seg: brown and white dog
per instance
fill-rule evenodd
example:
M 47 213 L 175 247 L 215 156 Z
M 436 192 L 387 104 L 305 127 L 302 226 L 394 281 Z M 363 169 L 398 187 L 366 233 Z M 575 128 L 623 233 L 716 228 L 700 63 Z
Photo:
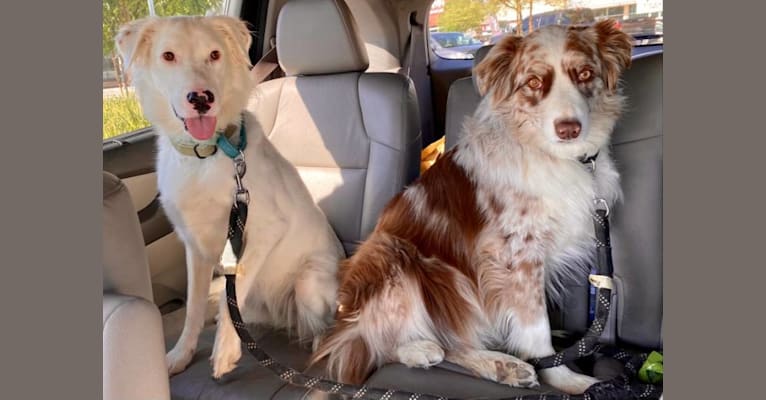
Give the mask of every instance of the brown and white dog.
M 521 360 L 554 354 L 545 300 L 557 297 L 560 278 L 588 264 L 594 257 L 593 211 L 595 197 L 606 199 L 610 205 L 620 198 L 619 177 L 606 147 L 624 101 L 617 86 L 620 73 L 631 64 L 631 38 L 615 28 L 614 21 L 604 21 L 589 27 L 545 27 L 523 38 L 509 37 L 497 44 L 475 69 L 483 99 L 474 115 L 465 122 L 463 139 L 413 184 L 390 201 L 373 232 L 356 254 L 341 265 L 336 324 L 315 353 L 312 362 L 328 357 L 328 366 L 333 377 L 347 383 L 361 383 L 374 368 L 390 361 L 425 368 L 446 360 L 462 366 L 481 377 L 513 386 L 528 387 L 538 386 L 536 370 Z M 539 371 L 541 380 L 568 394 L 581 393 L 597 380 L 562 366 Z M 597 154 L 595 173 L 590 171 L 579 159 Z

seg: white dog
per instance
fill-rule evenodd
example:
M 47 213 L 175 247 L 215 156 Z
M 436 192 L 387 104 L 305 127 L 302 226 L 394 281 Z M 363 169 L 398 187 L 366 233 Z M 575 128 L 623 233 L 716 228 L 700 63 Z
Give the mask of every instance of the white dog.
M 266 138 L 254 116 L 245 111 L 253 86 L 248 55 L 252 37 L 244 22 L 231 17 L 169 17 L 142 19 L 123 26 L 116 38 L 117 46 L 130 72 L 144 112 L 158 134 L 158 182 L 162 205 L 185 247 L 188 275 L 188 301 L 183 331 L 176 345 L 166 356 L 171 375 L 184 370 L 191 360 L 204 322 L 207 297 L 214 267 L 218 264 L 225 244 L 229 214 L 235 197 L 234 162 L 214 145 L 218 134 L 229 136 L 232 143 L 237 143 L 241 120 L 245 123 L 247 143 L 244 153 L 247 167 L 243 182 L 251 197 L 245 237 L 246 243 L 237 280 L 238 302 L 248 323 L 262 323 L 296 332 L 304 342 L 317 338 L 332 321 L 337 289 L 336 271 L 338 262 L 345 255 L 340 242 L 293 167 Z M 231 323 L 224 295 L 220 304 L 216 337 L 212 356 L 213 376 L 217 378 L 232 370 L 241 356 L 241 343 Z
M 372 234 L 342 266 L 335 327 L 314 355 L 313 362 L 326 357 L 332 376 L 345 382 L 362 383 L 374 368 L 392 360 L 423 369 L 447 359 L 486 379 L 514 386 L 533 387 L 539 383 L 534 368 L 520 359 L 553 355 L 545 294 L 557 294 L 551 276 L 568 273 L 594 259 L 595 246 L 593 222 L 594 200 L 598 196 L 611 205 L 620 198 L 619 177 L 608 152 L 609 139 L 625 100 L 618 89 L 618 79 L 631 60 L 631 38 L 615 28 L 615 21 L 602 21 L 590 27 L 544 27 L 523 38 L 510 36 L 497 43 L 475 70 L 484 98 L 465 125 L 465 136 L 415 183 L 389 202 Z M 567 393 L 582 393 L 596 380 L 561 366 L 540 371 L 541 380 Z M 598 154 L 593 173 L 581 162 Z

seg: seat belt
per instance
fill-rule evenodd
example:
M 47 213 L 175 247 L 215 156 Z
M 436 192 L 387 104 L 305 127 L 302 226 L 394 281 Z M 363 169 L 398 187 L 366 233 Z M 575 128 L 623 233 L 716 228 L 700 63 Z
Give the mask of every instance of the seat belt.
M 253 67 L 251 73 L 256 84 L 260 84 L 272 75 L 276 70 L 281 69 L 279 65 L 277 51 L 274 37 L 270 42 L 271 47 Z
M 406 76 L 411 79 L 411 68 L 413 61 L 413 45 L 415 30 L 418 27 L 417 22 L 414 18 L 414 13 L 410 15 L 409 26 L 409 35 L 405 44 L 404 50 L 404 54 L 402 54 L 402 58 L 405 60 L 406 70 Z
M 417 21 L 416 16 L 416 12 L 412 12 L 409 17 L 409 36 L 405 45 L 403 54 L 404 64 L 406 76 L 413 82 L 417 95 L 418 108 L 420 116 L 420 129 L 423 136 L 423 146 L 430 144 L 435 138 L 430 137 L 433 133 L 433 121 L 425 116 L 430 113 L 431 105 L 431 90 L 427 67 L 423 68 L 415 63 L 416 54 L 413 46 L 421 44 L 425 33 L 425 26 Z M 424 65 L 427 61 L 428 60 L 424 60 Z

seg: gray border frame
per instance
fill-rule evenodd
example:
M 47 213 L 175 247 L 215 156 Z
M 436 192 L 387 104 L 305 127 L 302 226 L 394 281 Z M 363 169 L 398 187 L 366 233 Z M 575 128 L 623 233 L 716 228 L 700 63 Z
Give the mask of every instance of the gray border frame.
M 0 397 L 20 399 L 101 399 L 101 291 L 101 172 L 101 37 L 100 33 L 101 7 L 66 1 L 39 2 L 39 1 L 7 3 L 0 15 L 2 62 L 0 76 L 3 98 L 0 117 L 3 122 L 2 191 L 2 225 L 5 231 L 0 242 L 0 252 L 3 256 L 2 300 L 3 330 L 2 337 L 4 368 L 0 382 Z
M 763 384 L 762 309 L 763 277 L 764 171 L 761 161 L 766 142 L 763 126 L 762 32 L 762 3 L 745 1 L 714 3 L 672 1 L 664 5 L 667 53 L 664 84 L 665 123 L 664 154 L 664 231 L 666 386 L 666 399 L 763 398 Z M 0 391 L 4 398 L 100 399 L 101 347 L 99 324 L 101 277 L 99 194 L 101 148 L 100 93 L 100 9 L 94 5 L 77 7 L 73 2 L 16 2 L 2 13 L 3 69 L 0 75 L 5 101 L 1 112 L 5 142 L 0 175 L 4 185 L 2 215 L 4 234 L 0 244 L 6 270 L 1 292 L 5 326 L 3 339 L 6 361 Z
M 762 301 L 764 277 L 763 239 L 766 222 L 763 206 L 766 202 L 764 186 L 763 150 L 766 146 L 764 130 L 763 94 L 766 90 L 763 77 L 763 3 L 754 1 L 692 2 L 673 1 L 664 3 L 665 34 L 664 125 L 664 328 L 666 399 L 765 399 L 763 336 Z

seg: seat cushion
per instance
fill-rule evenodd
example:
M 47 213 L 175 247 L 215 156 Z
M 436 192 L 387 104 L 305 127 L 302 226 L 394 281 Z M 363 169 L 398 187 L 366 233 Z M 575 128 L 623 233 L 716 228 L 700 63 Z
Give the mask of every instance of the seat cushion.
M 468 372 L 457 366 L 448 363 L 444 363 L 427 369 L 414 369 L 398 363 L 387 365 L 375 372 L 368 380 L 366 384 L 371 387 L 397 388 L 397 389 L 453 398 L 468 399 L 496 399 L 531 394 L 546 394 L 559 393 L 551 387 L 544 385 L 539 388 L 531 389 L 514 388 L 472 376 Z
M 170 388 L 173 400 L 190 399 L 200 400 L 209 399 L 241 400 L 270 399 L 286 385 L 269 370 L 262 366 L 243 348 L 243 354 L 236 368 L 217 381 L 212 378 L 212 368 L 210 362 L 215 335 L 216 325 L 209 325 L 201 334 L 196 352 L 187 370 L 170 378 Z M 260 327 L 251 327 L 250 332 L 260 346 L 277 361 L 296 369 L 303 369 L 310 355 L 310 350 L 299 345 L 280 332 Z M 168 340 L 168 351 L 176 341 Z
M 340 397 L 310 390 L 281 382 L 271 371 L 259 365 L 253 356 L 243 349 L 243 356 L 235 369 L 217 382 L 211 378 L 212 370 L 209 360 L 213 346 L 216 327 L 212 319 L 208 319 L 207 326 L 203 331 L 194 357 L 188 369 L 170 379 L 172 399 L 273 399 L 277 400 L 314 399 L 340 400 Z M 432 394 L 455 398 L 476 399 L 481 398 L 492 399 L 527 394 L 558 393 L 552 388 L 544 385 L 534 390 L 513 388 L 476 377 L 461 367 L 446 361 L 429 369 L 411 369 L 399 363 L 388 364 L 375 371 L 365 384 L 370 387 L 386 388 Z M 249 326 L 250 333 L 267 353 L 284 365 L 302 371 L 311 376 L 326 377 L 327 373 L 322 362 L 306 370 L 306 364 L 310 356 L 310 349 L 301 346 L 281 332 L 258 326 Z M 184 309 L 163 316 L 167 347 L 171 348 L 180 334 Z M 610 379 L 622 373 L 621 363 L 608 359 L 596 360 L 592 373 L 599 379 Z M 210 296 L 209 315 L 215 308 L 215 296 Z M 222 280 L 216 278 L 214 286 L 219 287 Z M 570 364 L 571 369 L 578 370 L 577 365 Z
M 211 376 L 212 370 L 209 360 L 214 342 L 215 326 L 210 324 L 203 332 L 195 355 L 189 367 L 182 373 L 170 379 L 172 399 L 224 399 L 228 400 L 245 399 L 341 399 L 338 397 L 286 384 L 270 371 L 256 362 L 255 358 L 243 349 L 243 356 L 235 369 L 217 382 Z M 465 399 L 496 399 L 529 394 L 550 394 L 558 392 L 547 384 L 535 389 L 513 388 L 472 376 L 468 371 L 454 364 L 444 362 L 429 369 L 408 368 L 402 364 L 394 363 L 386 365 L 374 372 L 364 385 L 371 387 L 409 391 Z M 283 365 L 304 371 L 307 375 L 327 377 L 323 363 L 306 370 L 306 364 L 311 352 L 288 338 L 282 332 L 250 326 L 251 334 L 266 352 Z M 612 360 L 596 363 L 595 371 L 598 378 L 607 379 L 618 375 L 621 371 L 620 365 Z M 175 341 L 168 340 L 169 345 Z

